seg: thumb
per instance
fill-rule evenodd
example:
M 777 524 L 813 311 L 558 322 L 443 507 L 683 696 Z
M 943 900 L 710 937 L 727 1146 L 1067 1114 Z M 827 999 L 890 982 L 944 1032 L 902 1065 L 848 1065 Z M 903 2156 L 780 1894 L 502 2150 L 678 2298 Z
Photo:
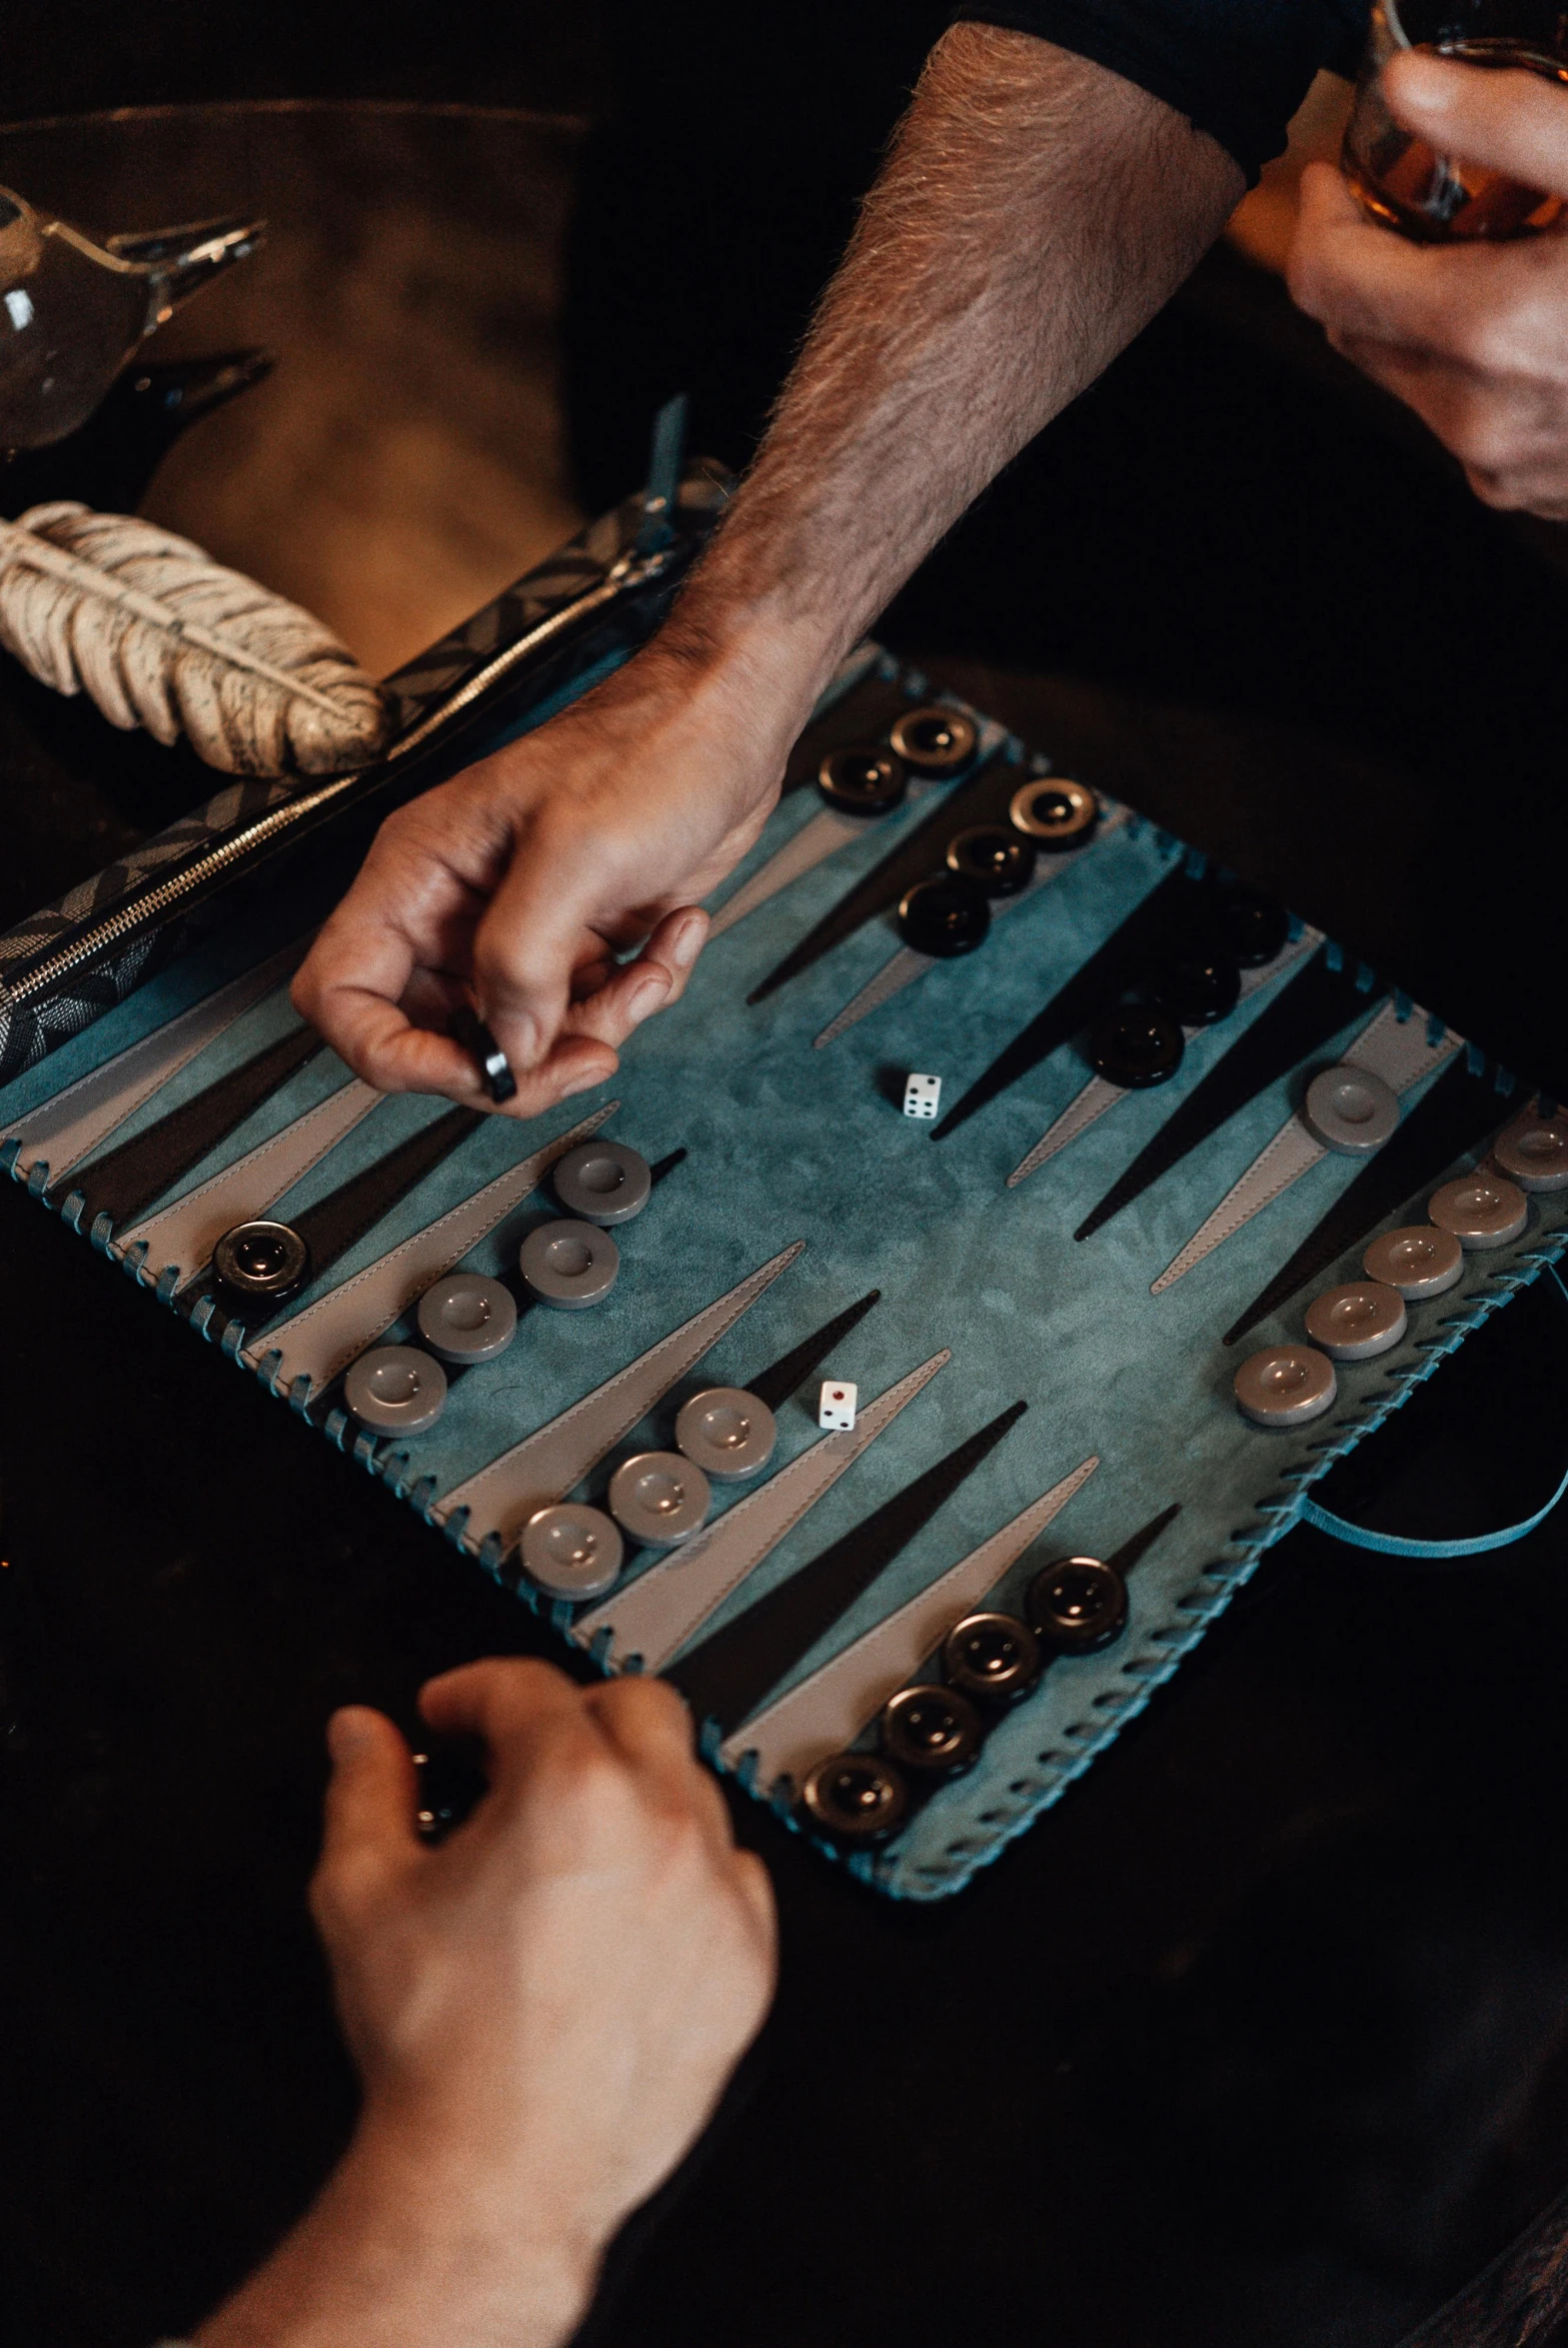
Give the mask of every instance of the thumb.
M 1326 235 L 1338 230 L 1371 230 L 1372 224 L 1339 168 L 1329 162 L 1314 161 L 1304 168 L 1299 185 L 1297 234 Z
M 1384 70 L 1383 90 L 1391 114 L 1437 149 L 1499 172 L 1525 186 L 1568 197 L 1568 89 L 1536 72 L 1475 67 L 1414 52 L 1394 58 Z
M 1300 179 L 1295 221 L 1284 273 L 1289 292 L 1299 308 L 1321 321 L 1334 304 L 1347 271 L 1353 273 L 1364 255 L 1366 237 L 1378 234 L 1336 167 L 1315 161 L 1307 166 Z
M 333 1766 L 326 1797 L 324 1840 L 314 1888 L 319 1909 L 332 1910 L 374 1893 L 420 1853 L 414 1826 L 414 1768 L 409 1748 L 391 1719 L 364 1705 L 337 1710 L 328 1725 L 328 1744 Z

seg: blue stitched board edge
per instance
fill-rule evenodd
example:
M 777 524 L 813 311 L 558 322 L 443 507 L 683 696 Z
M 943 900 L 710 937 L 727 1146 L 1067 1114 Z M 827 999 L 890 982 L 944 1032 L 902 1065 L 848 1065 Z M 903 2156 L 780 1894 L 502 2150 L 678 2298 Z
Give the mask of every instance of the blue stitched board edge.
M 623 1272 L 609 1301 L 591 1313 L 530 1312 L 511 1351 L 462 1379 L 439 1426 L 415 1443 L 376 1444 L 334 1413 L 328 1437 L 434 1521 L 441 1497 L 797 1239 L 807 1248 L 618 1451 L 669 1444 L 675 1404 L 703 1384 L 748 1381 L 873 1285 L 882 1298 L 822 1369 L 858 1381 L 861 1406 L 943 1346 L 953 1359 L 704 1626 L 705 1636 L 766 1595 L 1015 1400 L 1028 1412 L 823 1636 L 782 1670 L 775 1693 L 812 1674 L 1091 1455 L 1098 1467 L 988 1601 L 1015 1608 L 1039 1563 L 1070 1552 L 1107 1556 L 1172 1502 L 1181 1510 L 1132 1572 L 1130 1628 L 1112 1649 L 1053 1663 L 1032 1695 L 992 1726 L 975 1768 L 934 1792 L 892 1844 L 846 1863 L 891 1896 L 930 1900 L 955 1890 L 1058 1797 L 1165 1680 L 1296 1515 L 1309 1488 L 1568 1243 L 1568 1194 L 1534 1196 L 1521 1239 L 1468 1257 L 1460 1285 L 1411 1313 L 1406 1338 L 1378 1360 L 1341 1365 L 1333 1412 L 1294 1433 L 1265 1433 L 1242 1420 L 1230 1393 L 1236 1363 L 1252 1349 L 1298 1337 L 1308 1296 L 1360 1271 L 1361 1243 L 1231 1350 L 1220 1337 L 1359 1170 L 1355 1160 L 1325 1158 L 1163 1294 L 1150 1283 L 1292 1113 L 1310 1071 L 1338 1058 L 1374 1015 L 1377 989 L 1327 1048 L 1265 1090 L 1117 1218 L 1082 1243 L 1071 1236 L 1085 1211 L 1276 991 L 1265 989 L 1196 1041 L 1170 1084 L 1128 1096 L 1015 1190 L 1004 1178 L 1088 1077 L 1076 1047 L 1064 1047 L 947 1139 L 899 1113 L 905 1073 L 939 1074 L 949 1105 L 1160 878 L 1196 853 L 1132 815 L 998 922 L 981 952 L 934 967 L 823 1050 L 812 1041 L 898 948 L 889 917 L 877 918 L 761 1005 L 745 999 L 777 962 L 932 804 L 929 798 L 852 839 L 710 946 L 682 1005 L 637 1032 L 613 1084 L 527 1126 L 491 1120 L 377 1225 L 320 1283 L 324 1293 L 610 1099 L 621 1104 L 607 1130 L 651 1159 L 689 1152 L 621 1239 Z M 319 917 L 305 881 L 246 913 L 0 1095 L 0 1132 Z M 271 1210 L 298 1213 L 439 1113 L 439 1104 L 385 1102 Z M 293 1016 L 277 995 L 240 1020 L 114 1136 L 135 1134 L 286 1029 Z M 297 1073 L 176 1187 L 177 1196 L 323 1100 L 345 1073 L 324 1053 Z M 821 812 L 813 791 L 786 798 L 730 887 L 740 887 Z M 501 1269 L 551 1202 L 539 1191 L 464 1260 L 472 1269 Z M 777 1469 L 815 1442 L 814 1383 L 781 1411 Z M 1504 1123 L 1512 1081 L 1461 1048 Z M 456 1544 L 499 1573 L 482 1521 L 456 1525 Z M 1439 1174 L 1379 1227 L 1420 1220 Z M 757 1487 L 715 1487 L 721 1511 Z M 152 1290 L 157 1265 L 125 1264 Z M 564 1632 L 571 1613 L 538 1600 Z M 655 1566 L 635 1557 L 627 1587 Z

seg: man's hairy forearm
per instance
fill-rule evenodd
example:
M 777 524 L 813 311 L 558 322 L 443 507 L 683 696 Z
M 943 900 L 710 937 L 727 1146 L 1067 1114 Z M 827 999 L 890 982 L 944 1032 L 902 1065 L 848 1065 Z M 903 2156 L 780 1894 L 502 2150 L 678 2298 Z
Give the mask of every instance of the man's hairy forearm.
M 838 661 L 982 487 L 1128 343 L 1189 272 L 1242 192 L 1239 170 L 1221 148 L 1171 109 L 1108 71 L 1025 34 L 963 24 L 937 44 L 783 394 L 757 461 L 665 636 L 669 650 L 691 661 L 740 666 L 763 691 L 803 711 Z
M 784 393 L 760 455 L 660 636 L 568 712 L 393 816 L 295 983 L 295 1001 L 359 1075 L 383 1090 L 434 1090 L 472 1101 L 475 1064 L 442 1027 L 459 981 L 468 983 L 521 1082 L 509 1113 L 529 1117 L 614 1075 L 619 1050 L 642 1020 L 680 997 L 707 930 L 699 906 L 759 840 L 793 741 L 834 666 L 975 495 L 1128 341 L 1188 272 L 1240 192 L 1240 172 L 1205 134 L 1118 77 L 1023 34 L 962 25 L 938 43 Z

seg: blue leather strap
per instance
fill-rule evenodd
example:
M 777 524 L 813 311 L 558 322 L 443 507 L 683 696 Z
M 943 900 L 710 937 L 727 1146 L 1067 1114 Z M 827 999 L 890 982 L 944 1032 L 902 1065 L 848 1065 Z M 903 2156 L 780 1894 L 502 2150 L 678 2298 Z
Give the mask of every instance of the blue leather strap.
M 1382 1533 L 1354 1524 L 1309 1498 L 1301 1506 L 1298 1519 L 1356 1547 L 1396 1557 L 1434 1561 L 1451 1560 L 1498 1549 L 1521 1539 L 1537 1528 L 1568 1493 L 1568 1473 L 1542 1507 L 1524 1520 L 1491 1533 L 1453 1540 L 1423 1539 Z
M 1423 1539 L 1382 1533 L 1357 1525 L 1306 1496 L 1299 1509 L 1299 1519 L 1346 1543 L 1381 1554 L 1412 1560 L 1440 1561 L 1458 1559 L 1499 1549 L 1522 1539 L 1542 1524 L 1568 1493 L 1568 1470 L 1542 1507 L 1523 1520 L 1490 1533 L 1454 1540 Z M 1554 1267 L 1547 1266 L 1547 1275 L 1561 1298 L 1568 1304 L 1568 1289 Z

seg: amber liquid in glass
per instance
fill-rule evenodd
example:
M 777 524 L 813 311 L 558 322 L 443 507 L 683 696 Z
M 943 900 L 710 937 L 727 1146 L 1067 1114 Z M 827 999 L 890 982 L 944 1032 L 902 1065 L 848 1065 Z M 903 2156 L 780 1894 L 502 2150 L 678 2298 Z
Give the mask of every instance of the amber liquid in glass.
M 1524 187 L 1493 170 L 1437 154 L 1425 141 L 1390 120 L 1372 87 L 1361 91 L 1346 135 L 1343 169 L 1355 193 L 1376 218 L 1419 241 L 1514 238 L 1551 225 L 1563 208 L 1563 198 Z M 1500 38 L 1457 38 L 1418 46 L 1416 51 L 1491 69 L 1525 69 L 1568 86 L 1568 62 L 1521 41 Z

